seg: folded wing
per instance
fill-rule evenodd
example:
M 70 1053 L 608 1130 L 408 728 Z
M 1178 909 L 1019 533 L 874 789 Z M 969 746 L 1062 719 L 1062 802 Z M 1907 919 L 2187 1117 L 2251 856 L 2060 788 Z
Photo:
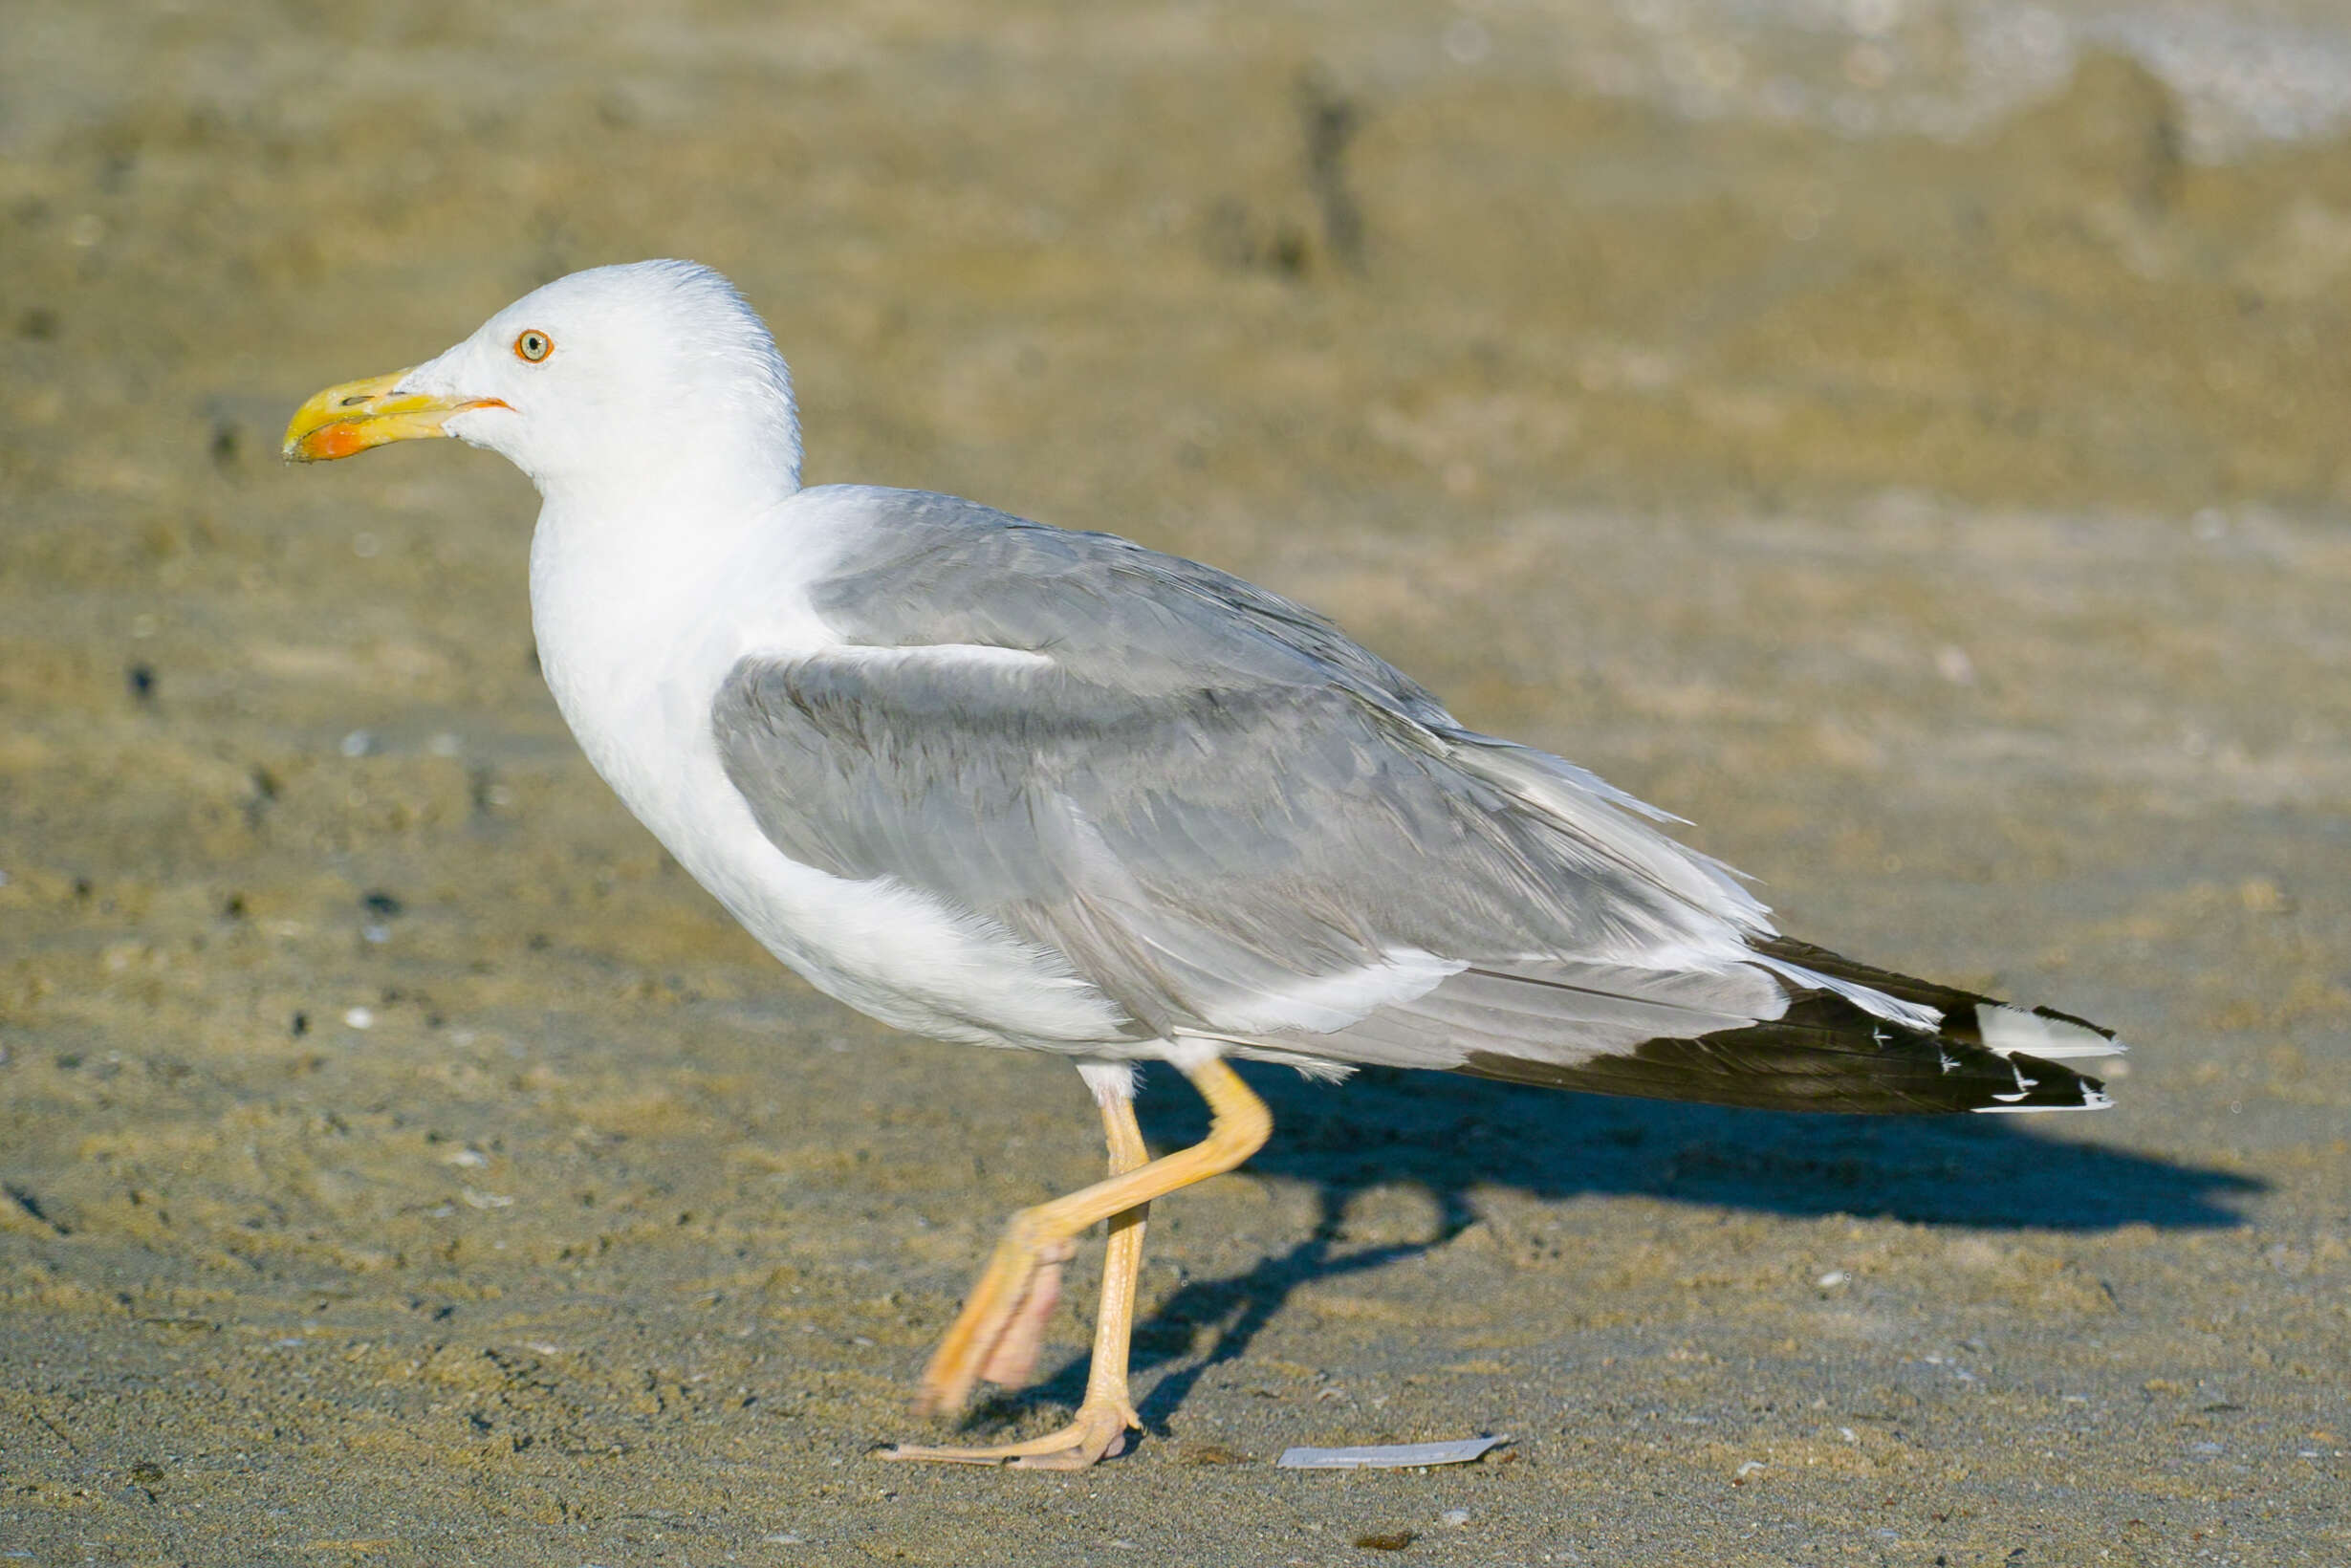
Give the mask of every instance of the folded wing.
M 2095 1092 L 2067 1069 L 1952 1035 L 1944 1017 L 1979 999 L 1851 966 L 1774 938 L 1764 910 L 1722 866 L 1666 838 L 1647 808 L 1564 761 L 1465 730 L 1426 692 L 1306 610 L 1230 577 L 1109 537 L 1043 529 L 943 497 L 872 491 L 876 527 L 817 591 L 816 607 L 850 642 L 810 656 L 743 659 L 719 691 L 711 718 L 729 772 L 770 838 L 790 857 L 848 879 L 892 878 L 1065 963 L 1123 1011 L 1135 1039 L 1197 1034 L 1312 1069 L 1376 1061 L 1669 1098 L 1859 1109 L 1958 1109 L 2023 1089 L 2018 1104 Z

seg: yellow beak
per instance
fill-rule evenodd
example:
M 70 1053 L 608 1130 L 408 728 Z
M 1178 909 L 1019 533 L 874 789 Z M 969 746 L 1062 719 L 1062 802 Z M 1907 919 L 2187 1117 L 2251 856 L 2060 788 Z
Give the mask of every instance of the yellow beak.
M 445 435 L 444 423 L 455 414 L 477 408 L 510 406 L 497 399 L 466 399 L 395 391 L 406 370 L 331 387 L 312 396 L 295 413 L 286 432 L 282 454 L 287 461 L 307 462 L 339 459 L 390 442 Z

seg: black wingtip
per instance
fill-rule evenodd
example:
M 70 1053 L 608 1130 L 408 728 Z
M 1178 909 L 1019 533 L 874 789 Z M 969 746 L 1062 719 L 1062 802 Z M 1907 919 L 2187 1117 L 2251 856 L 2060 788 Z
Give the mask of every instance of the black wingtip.
M 1934 1034 L 1890 1022 L 1830 991 L 1801 991 L 1780 1018 L 1688 1039 L 1652 1039 L 1629 1051 L 1564 1063 L 1473 1052 L 1457 1070 L 1472 1076 L 1591 1092 L 1767 1109 L 1878 1114 L 2010 1113 L 2106 1108 L 2113 1103 L 2102 1082 L 2065 1064 L 2018 1050 L 2003 1051 L 1983 1041 L 1970 996 L 1912 981 L 1913 988 L 1950 995 L 1952 1028 Z

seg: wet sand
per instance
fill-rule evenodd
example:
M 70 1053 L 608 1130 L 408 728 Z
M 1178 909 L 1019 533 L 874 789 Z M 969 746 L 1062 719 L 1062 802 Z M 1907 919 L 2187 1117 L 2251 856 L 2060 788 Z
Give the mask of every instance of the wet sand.
M 2350 1557 L 2351 807 L 2351 143 L 2320 140 L 2193 162 L 2177 102 L 2139 66 L 2091 55 L 2065 91 L 1954 142 L 1685 116 L 1592 90 L 1492 11 L 1474 60 L 1432 11 L 1012 7 L 986 32 L 925 3 L 780 22 L 749 6 L 649 24 L 621 10 L 156 8 L 19 7 L 0 33 L 0 1564 L 1314 1563 L 1398 1559 L 1463 1563 L 2340 1563 Z M 1683 816 L 1808 939 L 2104 1020 L 2137 1046 L 2106 1116 L 1900 1122 L 1694 1110 L 1377 1074 L 1337 1091 L 1260 1073 L 1278 1131 L 1249 1169 L 1159 1206 L 1143 1290 L 1140 1449 L 1082 1477 L 882 1467 L 916 1373 L 1006 1212 L 1094 1176 L 1094 1119 L 1065 1066 L 898 1037 L 816 995 L 760 953 L 623 813 L 576 753 L 533 669 L 523 582 L 532 494 L 500 461 L 446 443 L 291 472 L 272 455 L 286 411 L 317 386 L 422 359 L 548 275 L 663 252 L 717 264 L 766 312 L 800 379 L 812 477 L 930 486 L 1210 559 L 1324 607 L 1483 727 L 1552 747 Z M 1422 1474 L 1276 1471 L 1285 1445 L 1438 1439 L 1510 1434 L 1482 1464 Z M 970 1434 L 1043 1430 L 1080 1389 L 1091 1275 L 1078 1272 L 1042 1387 L 982 1407 Z M 1175 1081 L 1145 1098 L 1155 1146 L 1197 1137 L 1202 1119 Z

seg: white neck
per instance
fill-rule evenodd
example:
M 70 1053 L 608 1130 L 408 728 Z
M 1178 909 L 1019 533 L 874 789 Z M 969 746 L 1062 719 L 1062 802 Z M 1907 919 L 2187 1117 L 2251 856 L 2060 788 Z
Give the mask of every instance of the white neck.
M 601 490 L 593 500 L 551 486 L 532 539 L 531 611 L 542 670 L 568 722 L 599 772 L 617 784 L 623 713 L 641 708 L 699 647 L 695 625 L 723 596 L 728 568 L 774 528 L 794 490 L 771 486 L 765 494 L 739 484 L 696 487 L 673 483 L 648 494 Z

